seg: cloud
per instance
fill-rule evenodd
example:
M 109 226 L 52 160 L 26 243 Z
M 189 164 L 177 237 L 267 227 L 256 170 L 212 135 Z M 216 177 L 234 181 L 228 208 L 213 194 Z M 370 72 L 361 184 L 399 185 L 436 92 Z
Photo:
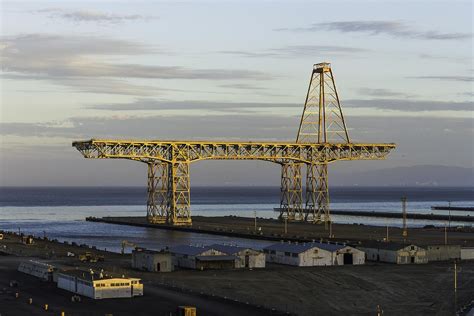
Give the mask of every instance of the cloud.
M 243 139 L 256 138 L 259 134 L 268 139 L 283 138 L 286 133 L 290 135 L 295 134 L 299 116 L 289 117 L 280 117 L 271 115 L 262 117 L 252 114 L 240 114 L 238 115 L 196 116 L 189 115 L 171 116 L 159 116 L 161 115 L 143 117 L 137 116 L 74 117 L 62 123 L 53 122 L 43 123 L 0 123 L 0 135 L 13 135 L 25 137 L 55 137 L 59 138 L 84 139 L 95 137 L 126 138 L 165 139 L 201 139 L 205 138 L 216 139 Z M 246 122 L 246 128 L 242 128 L 242 122 Z
M 468 82 L 472 82 L 474 81 L 474 77 L 470 76 L 412 76 L 406 78 L 415 79 L 425 79 L 442 80 L 449 81 Z
M 287 58 L 301 56 L 315 56 L 324 54 L 331 55 L 343 55 L 369 51 L 365 49 L 353 47 L 329 45 L 294 45 L 264 50 L 259 52 L 253 51 L 238 50 L 220 51 L 220 53 L 227 54 L 236 55 L 244 57 L 255 58 L 263 58 L 271 57 L 278 58 Z
M 144 110 L 151 111 L 176 110 L 196 110 L 220 112 L 253 112 L 252 110 L 259 108 L 292 108 L 297 107 L 301 108 L 301 104 L 281 103 L 246 102 L 227 102 L 207 101 L 187 100 L 183 101 L 159 100 L 144 98 L 142 98 L 130 103 L 91 105 L 86 107 L 88 109 L 114 111 L 140 111 Z
M 159 100 L 148 98 L 142 98 L 130 103 L 120 103 L 92 105 L 85 107 L 88 109 L 112 111 L 140 111 L 144 110 L 149 111 L 178 110 L 197 110 L 219 112 L 254 112 L 259 109 L 283 108 L 292 109 L 296 108 L 301 109 L 303 104 L 297 103 L 277 103 L 255 102 L 228 102 L 187 100 L 183 101 L 173 101 Z M 350 99 L 341 102 L 343 109 L 349 109 L 366 108 L 407 112 L 446 111 L 469 111 L 474 110 L 474 106 L 472 102 L 451 102 L 424 100 L 390 99 L 380 98 L 378 99 Z
M 55 142 L 60 142 L 69 147 L 72 140 L 96 138 L 109 139 L 146 139 L 169 140 L 177 139 L 202 140 L 260 140 L 293 141 L 296 137 L 300 116 L 296 115 L 287 117 L 272 115 L 239 114 L 241 115 L 198 116 L 187 115 L 173 116 L 114 116 L 92 117 L 73 117 L 64 122 L 30 123 L 13 122 L 9 123 L 0 123 L 0 135 L 9 136 L 48 138 L 49 143 Z M 436 153 L 448 158 L 450 154 L 443 149 L 444 155 L 439 150 L 439 144 L 444 144 L 449 147 L 457 148 L 461 139 L 469 139 L 473 133 L 471 118 L 458 118 L 406 117 L 392 116 L 390 117 L 351 117 L 348 122 L 349 136 L 353 142 L 395 142 L 399 144 L 397 151 L 401 151 L 415 159 L 428 156 L 429 152 Z M 472 146 L 459 146 L 457 153 L 461 157 L 470 158 Z M 451 129 L 452 133 L 445 133 L 446 129 Z M 245 122 L 245 128 L 242 128 L 242 122 Z
M 394 90 L 385 89 L 377 88 L 379 89 L 366 88 L 362 88 L 357 91 L 361 94 L 369 96 L 380 97 L 413 97 L 416 95 L 401 92 L 393 91 Z
M 267 88 L 265 88 L 249 84 L 243 83 L 236 83 L 234 84 L 227 84 L 219 85 L 219 87 L 226 88 L 242 90 L 267 90 Z
M 314 23 L 308 27 L 292 28 L 284 28 L 276 29 L 276 31 L 312 32 L 321 31 L 321 30 L 334 31 L 345 33 L 362 33 L 370 35 L 379 35 L 383 34 L 399 38 L 405 38 L 429 40 L 460 40 L 472 38 L 472 33 L 444 33 L 432 30 L 426 31 L 420 31 L 405 23 L 400 21 L 391 21 L 373 20 L 371 21 L 340 21 L 332 22 Z
M 352 99 L 343 101 L 343 108 L 359 108 L 364 107 L 385 110 L 391 110 L 409 112 L 441 111 L 470 111 L 474 110 L 474 102 L 449 102 L 443 101 L 421 100 L 393 99 L 370 99 L 366 100 L 362 99 Z
M 85 10 L 69 10 L 57 8 L 50 8 L 34 11 L 37 13 L 46 13 L 50 18 L 55 19 L 62 19 L 74 22 L 94 22 L 104 24 L 116 24 L 125 22 L 130 21 L 146 21 L 158 18 L 153 16 L 146 16 L 134 14 L 128 15 L 109 14 L 97 11 Z
M 114 63 L 109 61 L 111 57 L 138 56 L 149 54 L 165 54 L 162 50 L 131 41 L 119 40 L 101 37 L 87 36 L 77 36 L 31 34 L 27 35 L 5 37 L 1 38 L 0 49 L 3 75 L 7 75 L 11 79 L 19 79 L 18 74 L 23 79 L 47 80 L 68 86 L 80 91 L 97 92 L 104 91 L 108 93 L 127 94 L 131 91 L 136 91 L 130 94 L 135 95 L 145 87 L 127 83 L 126 78 L 208 80 L 232 80 L 237 79 L 266 80 L 273 79 L 268 75 L 259 71 L 240 69 L 197 69 L 175 66 L 146 65 L 133 63 Z M 151 95 L 145 92 L 141 95 Z M 115 86 L 118 90 L 110 89 Z

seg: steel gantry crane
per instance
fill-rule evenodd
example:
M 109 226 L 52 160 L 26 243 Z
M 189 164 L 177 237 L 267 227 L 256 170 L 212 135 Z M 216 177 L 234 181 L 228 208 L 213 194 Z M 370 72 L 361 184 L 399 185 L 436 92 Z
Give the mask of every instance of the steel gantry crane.
M 277 163 L 282 166 L 281 183 L 280 218 L 292 221 L 330 222 L 328 182 L 327 181 L 327 165 L 332 162 L 343 160 L 363 160 L 384 159 L 396 145 L 392 143 L 351 143 L 348 134 L 337 93 L 330 63 L 314 64 L 296 142 L 257 142 L 201 141 L 129 140 L 113 140 L 93 139 L 85 141 L 76 141 L 72 144 L 85 158 L 102 159 L 127 159 L 146 163 L 148 167 L 148 185 L 147 218 L 150 223 L 178 225 L 191 225 L 190 190 L 189 168 L 191 163 L 203 160 L 262 160 Z M 306 165 L 306 181 L 305 208 L 303 206 L 302 166 Z

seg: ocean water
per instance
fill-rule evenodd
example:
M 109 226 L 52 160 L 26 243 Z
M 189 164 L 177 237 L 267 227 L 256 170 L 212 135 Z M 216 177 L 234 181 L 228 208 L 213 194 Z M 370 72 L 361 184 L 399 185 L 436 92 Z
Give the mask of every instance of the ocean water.
M 127 240 L 144 247 L 155 249 L 178 244 L 211 244 L 217 242 L 232 243 L 260 248 L 270 243 L 265 241 L 250 240 L 202 234 L 167 231 L 153 229 L 86 222 L 86 216 L 144 216 L 146 212 L 146 188 L 136 187 L 60 187 L 24 188 L 2 187 L 0 191 L 0 229 L 19 231 L 38 236 L 42 236 L 92 245 L 114 251 L 119 251 L 121 240 Z M 401 197 L 406 196 L 408 200 L 408 212 L 421 213 L 432 213 L 431 205 L 447 205 L 449 200 L 452 206 L 474 206 L 474 188 L 340 188 L 336 187 L 330 190 L 331 209 L 374 211 L 401 212 Z M 255 211 L 258 217 L 276 218 L 277 214 L 272 209 L 279 206 L 279 187 L 193 187 L 191 193 L 192 215 L 213 216 L 232 215 L 253 217 Z M 361 223 L 373 225 L 401 226 L 401 219 L 390 219 L 333 215 L 333 220 L 337 223 Z M 445 222 L 435 221 L 408 220 L 409 226 L 423 226 L 428 224 L 444 226 Z M 452 222 L 451 225 L 462 226 L 470 226 L 474 223 Z M 466 215 L 470 212 L 451 211 L 451 214 Z M 439 214 L 448 214 L 448 211 L 435 211 Z M 474 212 L 469 213 L 474 217 Z

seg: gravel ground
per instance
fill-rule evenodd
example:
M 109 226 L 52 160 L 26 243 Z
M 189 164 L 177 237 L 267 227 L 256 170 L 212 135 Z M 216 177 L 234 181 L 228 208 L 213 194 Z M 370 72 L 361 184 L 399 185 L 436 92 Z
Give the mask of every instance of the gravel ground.
M 271 313 L 251 306 L 258 305 L 300 315 L 374 315 L 378 304 L 382 307 L 385 315 L 454 315 L 453 271 L 451 263 L 432 263 L 421 265 L 368 264 L 363 266 L 346 266 L 301 268 L 277 265 L 270 265 L 264 269 L 220 271 L 199 271 L 183 270 L 162 274 L 134 271 L 130 269 L 130 256 L 100 251 L 95 251 L 105 256 L 105 261 L 92 264 L 81 264 L 77 259 L 66 256 L 67 251 L 82 253 L 89 249 L 36 239 L 35 245 L 27 246 L 20 244 L 16 236 L 8 235 L 6 240 L 0 241 L 0 249 L 16 255 L 0 256 L 0 290 L 13 278 L 18 278 L 22 288 L 21 300 L 14 300 L 9 288 L 0 294 L 0 314 L 5 315 L 48 315 L 39 308 L 47 301 L 57 316 L 60 309 L 71 311 L 76 315 L 103 315 L 108 312 L 117 315 L 170 315 L 180 303 L 198 306 L 198 315 L 266 315 Z M 62 267 L 71 266 L 103 268 L 107 271 L 141 277 L 145 284 L 145 296 L 141 298 L 97 301 L 85 300 L 79 304 L 69 302 L 71 294 L 15 271 L 18 263 L 28 257 L 37 257 Z M 458 307 L 466 304 L 474 298 L 474 261 L 465 261 L 460 263 L 458 299 Z M 33 296 L 34 307 L 25 303 L 28 296 Z M 237 300 L 249 305 L 235 304 L 231 300 Z M 226 296 L 227 300 L 215 299 Z

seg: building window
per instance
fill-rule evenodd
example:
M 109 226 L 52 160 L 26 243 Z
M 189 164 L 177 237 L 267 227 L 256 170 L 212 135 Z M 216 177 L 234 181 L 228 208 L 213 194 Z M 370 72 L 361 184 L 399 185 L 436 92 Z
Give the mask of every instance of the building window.
M 415 250 L 415 246 L 412 245 L 411 248 L 411 250 Z
M 296 253 L 292 253 L 292 257 L 298 257 L 298 254 Z
M 289 252 L 285 252 L 285 256 L 291 256 L 291 253 Z

